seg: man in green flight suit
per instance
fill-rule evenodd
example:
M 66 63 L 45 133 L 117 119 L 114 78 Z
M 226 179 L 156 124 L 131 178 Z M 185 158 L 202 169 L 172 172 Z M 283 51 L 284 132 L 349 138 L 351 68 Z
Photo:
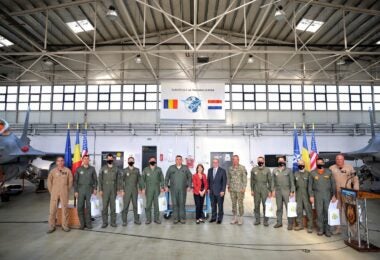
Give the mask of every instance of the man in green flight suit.
M 336 200 L 336 186 L 334 178 L 332 174 L 331 170 L 324 167 L 324 160 L 321 158 L 317 158 L 317 169 L 312 171 L 310 174 L 308 187 L 310 196 L 310 201 L 313 205 L 314 202 L 317 213 L 318 236 L 326 235 L 324 236 L 330 237 L 331 235 L 330 227 L 328 224 L 328 210 L 330 201 L 335 202 Z
M 116 204 L 115 202 L 119 184 L 118 182 L 120 178 L 120 171 L 117 166 L 113 164 L 114 158 L 112 154 L 108 154 L 106 158 L 107 165 L 103 166 L 100 171 L 98 181 L 99 179 L 99 192 L 102 197 L 103 202 L 102 217 L 103 223 L 101 228 L 106 228 L 108 225 L 108 208 L 110 205 L 111 217 L 111 227 L 117 227 L 116 222 Z
M 282 227 L 283 204 L 285 204 L 286 210 L 288 205 L 289 197 L 294 197 L 295 194 L 294 177 L 292 170 L 286 167 L 286 162 L 284 157 L 278 157 L 278 168 L 273 169 L 272 178 L 272 196 L 275 196 L 276 199 L 277 209 L 276 213 L 277 217 L 277 222 L 274 228 Z M 293 218 L 288 218 L 288 230 L 293 230 Z
M 271 197 L 271 191 L 272 177 L 271 172 L 269 168 L 265 166 L 265 160 L 263 156 L 259 156 L 257 160 L 258 166 L 252 168 L 251 173 L 251 195 L 254 196 L 254 210 L 255 220 L 254 225 L 260 225 L 260 202 L 263 206 L 263 211 L 265 215 L 265 203 L 266 199 Z M 269 218 L 264 215 L 264 226 L 268 226 L 268 222 Z
M 245 191 L 247 183 L 247 171 L 245 167 L 239 163 L 239 155 L 234 155 L 232 159 L 233 165 L 229 167 L 227 174 L 227 180 L 228 190 L 230 193 L 232 204 L 233 218 L 230 224 L 235 224 L 242 225 L 243 223 L 244 205 L 244 201 Z M 237 218 L 237 208 L 239 208 L 239 213 Z
M 294 174 L 296 190 L 297 214 L 297 226 L 295 227 L 295 231 L 303 230 L 303 211 L 305 210 L 307 218 L 307 227 L 308 225 L 307 232 L 312 234 L 313 223 L 312 206 L 310 202 L 310 199 L 308 187 L 310 172 L 305 169 L 305 162 L 302 160 L 298 160 L 298 170 Z
M 77 169 L 74 178 L 74 191 L 75 196 L 78 200 L 77 207 L 78 215 L 80 223 L 80 229 L 83 230 L 86 226 L 88 229 L 92 229 L 91 218 L 91 194 L 96 195 L 97 191 L 97 175 L 94 167 L 89 165 L 89 155 L 85 154 L 82 158 L 82 166 Z M 86 212 L 84 211 L 86 207 Z
M 185 224 L 186 222 L 186 215 L 185 211 L 186 197 L 186 189 L 191 192 L 192 179 L 192 175 L 190 171 L 187 166 L 182 164 L 182 155 L 177 155 L 175 160 L 176 164 L 169 167 L 166 173 L 165 180 L 165 190 L 168 191 L 170 186 L 170 193 L 172 202 L 173 210 L 174 224 L 180 223 Z
M 158 224 L 162 224 L 159 217 L 159 212 L 158 197 L 160 194 L 160 192 L 164 192 L 164 179 L 163 174 L 161 168 L 157 166 L 156 157 L 149 157 L 149 166 L 144 168 L 142 174 L 143 188 L 143 192 L 146 196 L 146 224 L 150 224 L 152 215 L 151 212 L 153 203 L 154 207 L 154 222 Z
M 140 226 L 141 222 L 139 218 L 137 202 L 139 191 L 141 192 L 143 186 L 139 168 L 134 167 L 135 161 L 133 157 L 128 157 L 128 167 L 123 170 L 121 180 L 121 188 L 122 188 L 121 192 L 123 196 L 123 207 L 122 216 L 123 226 L 127 226 L 127 216 L 129 208 L 130 202 L 132 201 L 134 217 L 134 223 Z

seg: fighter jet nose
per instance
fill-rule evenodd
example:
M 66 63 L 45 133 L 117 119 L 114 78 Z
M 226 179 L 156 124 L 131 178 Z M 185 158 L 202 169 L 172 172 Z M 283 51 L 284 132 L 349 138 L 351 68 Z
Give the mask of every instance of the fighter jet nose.
M 21 146 L 21 151 L 25 153 L 29 151 L 29 146 L 23 146 L 22 148 Z

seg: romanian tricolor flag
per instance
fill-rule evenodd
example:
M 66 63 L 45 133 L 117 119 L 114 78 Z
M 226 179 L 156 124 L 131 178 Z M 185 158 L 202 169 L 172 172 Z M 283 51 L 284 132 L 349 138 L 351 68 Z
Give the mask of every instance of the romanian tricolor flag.
M 74 148 L 74 152 L 72 168 L 72 173 L 75 174 L 76 170 L 80 167 L 82 162 L 81 157 L 80 145 L 79 136 L 79 124 L 77 124 L 76 139 L 76 140 Z
M 178 109 L 178 99 L 164 99 L 163 106 L 164 109 Z
M 306 136 L 305 125 L 303 125 L 303 143 L 301 152 L 302 160 L 304 161 L 305 165 L 305 170 L 310 171 L 310 158 L 308 149 L 307 140 Z
M 222 100 L 220 99 L 209 99 L 208 102 L 208 109 L 214 110 L 218 110 L 222 109 Z

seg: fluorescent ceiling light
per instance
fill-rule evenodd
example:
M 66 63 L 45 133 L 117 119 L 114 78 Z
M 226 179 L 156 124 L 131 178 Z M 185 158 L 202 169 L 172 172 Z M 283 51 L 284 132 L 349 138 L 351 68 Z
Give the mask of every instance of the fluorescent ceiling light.
M 303 18 L 297 25 L 296 28 L 297 30 L 306 31 L 314 33 L 325 23 L 321 21 L 312 20 Z
M 14 45 L 14 43 L 13 43 L 7 39 L 2 36 L 0 36 L 0 47 L 4 47 Z
M 69 27 L 74 33 L 78 33 L 88 31 L 94 30 L 94 28 L 90 22 L 86 19 L 84 20 L 82 20 L 71 22 L 66 23 Z
M 275 18 L 277 21 L 281 21 L 285 19 L 286 17 L 286 15 L 284 11 L 283 12 L 283 8 L 280 4 L 280 6 L 278 6 L 276 11 L 275 12 Z
M 111 20 L 115 20 L 118 16 L 118 15 L 114 6 L 110 5 L 108 10 L 106 14 L 107 17 Z

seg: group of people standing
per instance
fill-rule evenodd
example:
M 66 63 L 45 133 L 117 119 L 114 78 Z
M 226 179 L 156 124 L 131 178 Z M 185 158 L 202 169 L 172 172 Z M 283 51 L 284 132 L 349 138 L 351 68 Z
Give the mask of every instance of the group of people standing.
M 89 164 L 89 156 L 85 155 L 82 159 L 82 166 L 77 169 L 73 177 L 70 170 L 64 166 L 64 158 L 60 156 L 56 159 L 56 166 L 48 175 L 48 189 L 51 194 L 49 224 L 48 233 L 55 232 L 55 226 L 58 200 L 62 208 L 62 227 L 63 231 L 69 231 L 67 206 L 70 188 L 74 185 L 74 194 L 78 201 L 77 208 L 80 224 L 80 229 L 92 229 L 91 218 L 91 196 L 99 194 L 103 199 L 102 218 L 102 228 L 106 228 L 108 224 L 110 207 L 111 226 L 116 228 L 116 206 L 115 200 L 117 195 L 123 196 L 122 225 L 126 227 L 129 206 L 132 201 L 135 225 L 141 224 L 137 208 L 137 199 L 139 194 L 146 196 L 146 204 L 145 211 L 146 219 L 145 224 L 150 224 L 152 220 L 152 205 L 154 210 L 153 219 L 155 223 L 160 224 L 158 200 L 160 193 L 170 191 L 174 223 L 186 224 L 186 212 L 185 208 L 187 192 L 193 191 L 196 210 L 196 224 L 205 223 L 203 208 L 206 195 L 209 193 L 212 211 L 210 222 L 222 223 L 224 214 L 223 206 L 226 190 L 230 193 L 233 213 L 231 224 L 243 225 L 244 207 L 244 200 L 248 176 L 246 168 L 240 164 L 238 155 L 232 156 L 232 166 L 226 170 L 220 167 L 218 158 L 212 159 L 212 166 L 206 173 L 203 165 L 198 163 L 194 176 L 190 171 L 188 167 L 182 163 L 182 156 L 176 155 L 175 164 L 168 167 L 165 178 L 161 169 L 158 165 L 155 157 L 149 158 L 149 165 L 143 169 L 141 175 L 139 169 L 134 166 L 135 161 L 133 157 L 128 158 L 128 166 L 121 171 L 113 162 L 114 158 L 112 154 L 107 154 L 106 165 L 101 168 L 98 178 L 94 167 Z M 339 189 L 348 185 L 355 189 L 359 189 L 358 179 L 354 176 L 354 170 L 352 166 L 344 164 L 344 156 L 340 154 L 336 158 L 336 164 L 327 169 L 322 158 L 318 158 L 316 170 L 309 172 L 305 170 L 305 164 L 301 159 L 298 163 L 298 171 L 294 172 L 286 166 L 286 160 L 282 157 L 278 157 L 278 166 L 271 171 L 265 164 L 265 159 L 261 155 L 257 160 L 257 166 L 252 168 L 250 179 L 251 194 L 254 198 L 254 225 L 261 225 L 260 210 L 261 203 L 265 212 L 266 199 L 275 197 L 277 206 L 277 222 L 273 228 L 282 227 L 283 205 L 287 207 L 289 200 L 293 198 L 297 203 L 297 215 L 296 226 L 293 218 L 288 218 L 288 230 L 303 230 L 303 210 L 307 214 L 307 231 L 311 234 L 313 225 L 312 205 L 314 204 L 317 212 L 318 235 L 332 236 L 327 221 L 328 207 L 330 202 L 340 198 Z M 269 226 L 268 217 L 264 215 L 264 226 Z M 336 233 L 341 232 L 338 227 Z

